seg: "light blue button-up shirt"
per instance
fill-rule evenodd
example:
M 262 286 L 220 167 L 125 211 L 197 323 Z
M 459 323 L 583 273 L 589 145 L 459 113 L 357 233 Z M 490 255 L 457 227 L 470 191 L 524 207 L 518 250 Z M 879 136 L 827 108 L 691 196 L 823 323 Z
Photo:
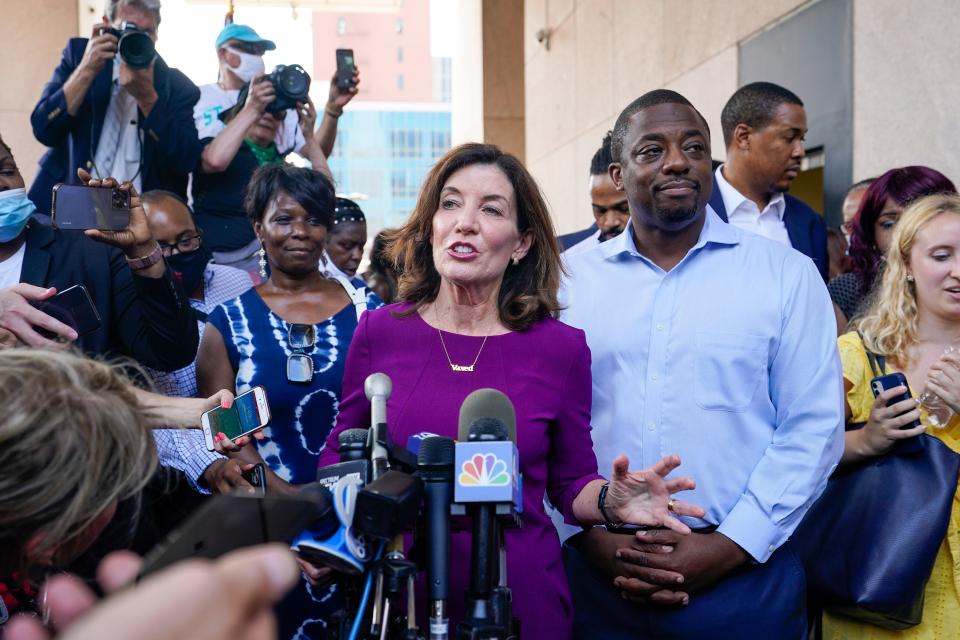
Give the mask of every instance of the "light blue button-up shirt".
M 592 413 L 593 439 L 600 469 L 610 469 L 615 456 L 626 452 L 633 468 L 647 468 L 666 454 L 679 453 L 683 464 L 675 474 L 693 475 L 698 487 L 680 497 L 706 509 L 705 521 L 686 519 L 691 527 L 714 525 L 761 563 L 789 537 L 836 467 L 843 449 L 843 387 L 836 341 L 836 326 L 829 295 L 813 263 L 798 251 L 724 223 L 709 207 L 699 241 L 673 269 L 667 273 L 637 251 L 630 228 L 621 235 L 568 260 L 569 275 L 561 287 L 562 321 L 584 330 L 592 355 L 593 392 Z

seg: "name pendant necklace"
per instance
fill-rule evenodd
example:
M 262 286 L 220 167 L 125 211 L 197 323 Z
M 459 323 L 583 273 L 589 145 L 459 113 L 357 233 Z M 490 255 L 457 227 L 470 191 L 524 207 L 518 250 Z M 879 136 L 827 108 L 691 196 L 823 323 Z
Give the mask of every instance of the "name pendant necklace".
M 441 330 L 437 329 L 444 352 L 449 365 L 454 372 L 473 372 L 489 336 L 484 336 L 483 340 L 474 360 L 470 365 L 453 364 L 448 351 Z

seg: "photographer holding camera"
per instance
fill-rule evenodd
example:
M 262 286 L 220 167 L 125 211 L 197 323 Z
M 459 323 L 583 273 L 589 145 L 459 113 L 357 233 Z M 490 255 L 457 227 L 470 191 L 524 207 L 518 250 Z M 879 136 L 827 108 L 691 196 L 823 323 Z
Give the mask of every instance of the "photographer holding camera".
M 196 125 L 203 148 L 199 169 L 194 175 L 193 194 L 196 221 L 204 230 L 206 241 L 217 263 L 238 267 L 256 275 L 260 248 L 244 210 L 243 201 L 245 187 L 259 166 L 283 163 L 288 153 L 294 152 L 308 160 L 313 168 L 332 178 L 326 160 L 334 145 L 338 119 L 344 107 L 357 92 L 358 74 L 349 89 L 340 90 L 333 81 L 320 127 L 315 130 L 317 112 L 308 95 L 310 78 L 298 65 L 280 66 L 265 76 L 264 52 L 277 48 L 273 42 L 260 37 L 254 29 L 246 25 L 230 24 L 223 29 L 216 40 L 220 69 L 218 82 L 200 86 L 201 97 L 194 110 Z
M 154 46 L 160 21 L 160 0 L 107 0 L 102 23 L 95 27 L 91 38 L 73 38 L 68 42 L 59 64 L 30 117 L 36 140 L 50 147 L 67 150 L 67 167 L 47 167 L 46 163 L 62 160 L 62 154 L 48 153 L 41 163 L 39 182 L 30 190 L 41 213 L 49 213 L 52 183 L 60 179 L 77 184 L 76 169 L 83 168 L 99 179 L 114 177 L 120 182 L 131 181 L 138 192 L 163 188 L 185 197 L 188 175 L 196 166 L 200 151 L 191 112 L 200 95 L 196 87 L 181 71 L 171 68 L 156 54 Z

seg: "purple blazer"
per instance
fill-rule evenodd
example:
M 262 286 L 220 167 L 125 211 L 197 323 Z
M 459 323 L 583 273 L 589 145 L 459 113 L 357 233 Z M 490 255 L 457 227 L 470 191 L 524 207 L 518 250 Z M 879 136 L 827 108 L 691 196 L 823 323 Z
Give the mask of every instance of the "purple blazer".
M 408 304 L 395 304 L 364 314 L 354 335 L 347 358 L 339 417 L 320 457 L 321 467 L 338 461 L 338 434 L 345 429 L 370 427 L 370 407 L 363 390 L 365 377 L 374 372 L 387 373 L 394 385 L 386 408 L 391 439 L 405 447 L 409 437 L 424 431 L 456 439 L 460 405 L 471 391 L 490 386 L 508 395 L 517 413 L 517 440 L 523 477 L 523 505 L 522 528 L 506 532 L 508 579 L 524 636 L 562 639 L 571 637 L 572 609 L 556 531 L 543 506 L 544 494 L 574 525 L 572 502 L 587 483 L 600 477 L 590 435 L 591 387 L 590 353 L 583 332 L 550 318 L 539 321 L 527 330 L 488 338 L 472 373 L 451 371 L 437 331 L 416 314 L 399 318 L 393 313 L 410 308 Z M 450 617 L 452 630 L 462 618 L 469 577 L 470 534 L 454 532 L 451 543 Z M 443 333 L 450 358 L 455 364 L 470 364 L 477 355 L 483 338 Z M 418 619 L 425 620 L 426 598 L 418 596 Z

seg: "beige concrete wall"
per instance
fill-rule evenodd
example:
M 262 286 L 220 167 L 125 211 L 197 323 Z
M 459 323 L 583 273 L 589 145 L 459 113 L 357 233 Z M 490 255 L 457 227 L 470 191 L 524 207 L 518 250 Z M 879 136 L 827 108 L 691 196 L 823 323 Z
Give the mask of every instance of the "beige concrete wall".
M 484 141 L 493 144 L 523 160 L 525 155 L 524 91 L 523 4 L 514 0 L 483 0 L 482 7 L 483 59 L 483 99 Z
M 957 25 L 960 20 L 960 5 L 954 0 L 923 0 L 905 3 L 898 0 L 854 0 L 854 114 L 853 179 L 859 180 L 897 166 L 923 164 L 936 168 L 956 182 L 960 180 L 960 158 L 957 129 L 960 85 L 957 81 L 956 70 L 960 55 L 960 40 L 957 36 Z
M 524 56 L 526 79 L 526 141 L 527 163 L 547 197 L 560 232 L 567 232 L 586 227 L 591 221 L 587 184 L 589 161 L 622 108 L 645 91 L 667 86 L 688 96 L 707 118 L 713 133 L 714 157 L 723 158 L 719 119 L 720 108 L 737 86 L 737 43 L 805 4 L 805 0 L 726 0 L 719 2 L 704 0 L 524 0 Z M 549 50 L 534 37 L 539 29 L 551 30 Z
M 0 133 L 14 151 L 20 169 L 29 187 L 36 172 L 37 161 L 46 148 L 33 139 L 29 116 L 41 93 L 42 89 L 58 62 L 67 39 L 77 33 L 78 13 L 76 0 L 39 0 L 23 1 L 3 0 L 3 18 L 0 22 L 0 38 L 4 59 L 0 69 Z

